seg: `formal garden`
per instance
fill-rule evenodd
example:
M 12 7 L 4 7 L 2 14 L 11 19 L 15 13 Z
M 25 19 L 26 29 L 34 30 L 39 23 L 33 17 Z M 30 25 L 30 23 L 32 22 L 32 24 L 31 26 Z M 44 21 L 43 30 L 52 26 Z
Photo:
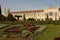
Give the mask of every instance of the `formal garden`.
M 59 20 L 55 20 L 54 22 L 51 18 L 49 20 L 48 15 L 46 15 L 46 19 L 45 22 L 42 18 L 42 20 L 37 19 L 39 20 L 37 20 L 33 18 L 26 19 L 24 14 L 23 16 L 23 20 L 19 20 L 19 18 L 22 16 L 14 16 L 18 18 L 16 19 L 14 18 L 12 14 L 10 14 L 10 10 L 8 16 L 6 18 L 3 14 L 2 16 L 2 13 L 0 9 L 0 40 L 30 40 L 28 39 L 33 40 L 55 40 L 55 37 L 60 37 L 60 17 Z M 1 6 L 0 8 L 1 10 Z

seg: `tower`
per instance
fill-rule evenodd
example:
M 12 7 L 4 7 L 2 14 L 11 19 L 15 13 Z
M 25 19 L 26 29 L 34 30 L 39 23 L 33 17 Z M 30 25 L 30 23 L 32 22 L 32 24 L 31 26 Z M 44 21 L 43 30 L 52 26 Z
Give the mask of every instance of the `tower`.
M 6 11 L 6 7 L 4 7 L 4 11 L 5 17 L 7 15 Z
M 6 17 L 8 14 L 10 14 L 10 9 L 5 7 L 4 8 L 4 13 Z

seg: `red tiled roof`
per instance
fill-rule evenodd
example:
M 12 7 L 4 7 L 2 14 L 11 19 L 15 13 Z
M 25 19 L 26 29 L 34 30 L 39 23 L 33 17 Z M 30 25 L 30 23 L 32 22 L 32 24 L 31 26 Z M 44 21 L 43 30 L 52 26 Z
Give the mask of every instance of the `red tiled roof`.
M 26 13 L 37 12 L 44 12 L 44 10 L 32 10 L 28 11 L 23 11 L 15 12 L 11 12 L 12 14 L 19 13 Z

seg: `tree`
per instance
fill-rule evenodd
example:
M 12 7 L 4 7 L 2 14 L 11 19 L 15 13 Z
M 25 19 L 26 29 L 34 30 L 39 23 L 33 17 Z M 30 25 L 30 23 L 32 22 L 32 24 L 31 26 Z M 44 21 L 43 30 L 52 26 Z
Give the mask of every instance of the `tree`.
M 47 25 L 49 22 L 49 18 L 47 17 L 49 17 L 47 13 L 46 14 L 46 18 L 45 18 Z
M 8 14 L 7 19 L 9 21 L 15 21 L 16 19 L 11 15 L 13 14 Z
M 26 18 L 24 13 L 23 17 L 23 21 L 25 21 L 26 23 Z
M 0 21 L 6 21 L 6 17 L 4 15 L 0 15 Z
M 28 23 L 35 24 L 36 24 L 36 20 L 33 18 L 29 18 L 28 20 L 27 18 Z
M 0 4 L 0 21 L 5 21 L 6 18 L 3 14 L 2 16 L 1 6 Z
M 0 16 L 2 12 L 1 11 L 1 4 L 0 7 Z
M 30 21 L 36 20 L 34 18 L 30 18 L 26 20 L 29 21 L 32 20 Z
M 49 23 L 52 24 L 53 24 L 53 19 L 51 18 L 49 18 Z
M 39 19 L 37 19 L 37 24 L 41 24 L 41 20 Z
M 46 12 L 46 21 L 48 21 L 49 20 L 48 15 Z
M 20 15 L 15 15 L 15 16 L 17 19 L 18 21 L 20 17 L 23 17 L 21 15 L 19 16 Z
M 25 26 L 26 22 L 26 18 L 24 13 L 23 18 L 23 23 Z
M 51 17 L 49 20 L 49 21 L 53 21 Z
M 44 24 L 44 20 L 42 18 L 41 20 L 41 24 Z

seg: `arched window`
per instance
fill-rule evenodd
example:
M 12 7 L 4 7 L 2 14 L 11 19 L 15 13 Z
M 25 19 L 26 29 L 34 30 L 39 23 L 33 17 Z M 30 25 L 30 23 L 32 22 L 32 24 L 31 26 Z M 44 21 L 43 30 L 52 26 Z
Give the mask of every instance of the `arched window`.
M 49 15 L 52 16 L 53 14 L 53 12 L 49 12 Z

